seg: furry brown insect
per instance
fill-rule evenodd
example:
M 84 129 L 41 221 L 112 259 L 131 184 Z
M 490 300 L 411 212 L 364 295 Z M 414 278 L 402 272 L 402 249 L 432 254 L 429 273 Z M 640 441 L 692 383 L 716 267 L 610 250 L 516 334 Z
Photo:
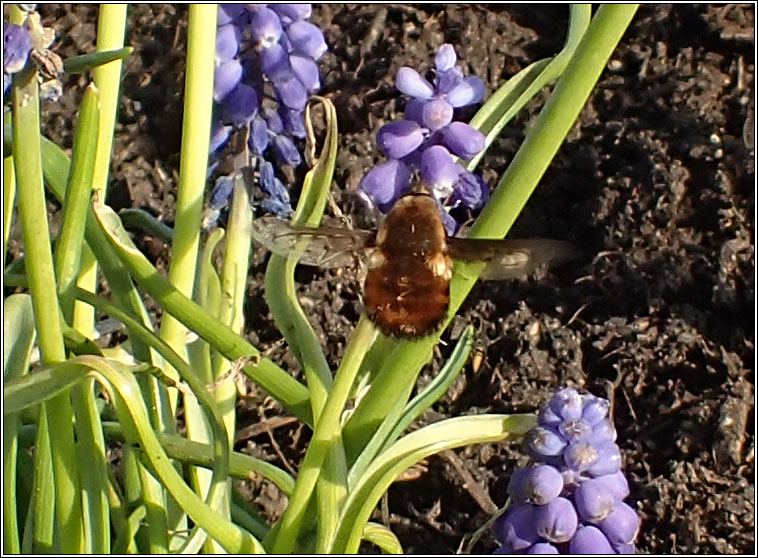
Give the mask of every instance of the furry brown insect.
M 422 188 L 416 188 L 413 192 L 399 199 L 387 215 L 377 232 L 330 227 L 309 228 L 292 226 L 280 219 L 265 217 L 253 222 L 253 239 L 273 252 L 287 256 L 297 245 L 302 252 L 299 258 L 300 263 L 328 268 L 349 265 L 362 257 L 368 268 L 364 285 L 364 304 L 368 317 L 386 334 L 404 338 L 421 337 L 435 330 L 445 317 L 449 302 L 449 288 L 453 273 L 453 260 L 487 262 L 482 279 L 511 279 L 527 273 L 544 263 L 568 259 L 573 251 L 567 242 L 548 240 L 494 240 L 451 237 L 447 235 L 439 215 L 436 201 Z

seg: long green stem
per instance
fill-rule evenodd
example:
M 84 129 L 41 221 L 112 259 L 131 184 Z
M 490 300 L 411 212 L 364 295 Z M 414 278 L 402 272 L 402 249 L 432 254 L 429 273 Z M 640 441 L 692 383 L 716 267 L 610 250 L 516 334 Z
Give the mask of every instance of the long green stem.
M 340 417 L 348 398 L 357 373 L 366 352 L 376 334 L 374 327 L 364 315 L 359 321 L 353 334 L 335 378 L 335 382 L 316 425 L 313 435 L 297 478 L 295 489 L 286 511 L 279 522 L 271 552 L 282 554 L 291 552 L 294 547 L 302 520 L 321 471 L 321 467 L 332 443 L 340 434 Z
M 216 4 L 192 4 L 189 10 L 189 18 L 184 109 L 182 127 L 182 140 L 180 174 L 177 192 L 176 213 L 169 280 L 180 292 L 188 296 L 192 294 L 196 269 L 203 198 L 205 188 L 210 132 L 213 82 L 214 62 L 216 22 Z M 169 313 L 164 315 L 161 327 L 161 335 L 180 355 L 185 353 L 186 327 Z
M 14 159 L 18 183 L 18 202 L 23 231 L 27 274 L 32 297 L 42 359 L 46 363 L 60 362 L 66 358 L 50 240 L 43 182 L 41 160 L 38 85 L 36 70 L 29 68 L 15 75 L 12 96 Z M 84 537 L 78 473 L 73 433 L 70 422 L 64 418 L 73 416 L 69 394 L 61 394 L 44 405 L 40 412 L 48 414 L 53 419 L 48 422 L 50 439 L 56 441 L 51 446 L 56 489 L 55 494 L 56 516 L 61 552 L 78 553 L 84 549 Z M 40 429 L 40 436 L 48 436 L 46 429 Z M 38 505 L 49 506 L 49 502 L 38 502 Z

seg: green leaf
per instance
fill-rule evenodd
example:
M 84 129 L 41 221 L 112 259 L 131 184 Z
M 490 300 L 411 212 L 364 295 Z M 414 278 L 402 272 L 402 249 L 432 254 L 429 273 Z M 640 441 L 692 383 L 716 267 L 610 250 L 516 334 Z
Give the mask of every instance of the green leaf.
M 329 552 L 337 554 L 352 554 L 357 553 L 364 527 L 380 498 L 400 473 L 425 457 L 446 450 L 477 443 L 494 442 L 520 437 L 536 424 L 536 416 L 530 415 L 484 415 L 457 417 L 429 425 L 403 437 L 374 460 L 351 491 L 344 506 L 334 544 Z
M 121 60 L 132 54 L 134 47 L 128 46 L 121 48 L 112 50 L 95 52 L 68 58 L 63 62 L 64 71 L 68 74 L 75 74 L 82 73 L 115 60 Z

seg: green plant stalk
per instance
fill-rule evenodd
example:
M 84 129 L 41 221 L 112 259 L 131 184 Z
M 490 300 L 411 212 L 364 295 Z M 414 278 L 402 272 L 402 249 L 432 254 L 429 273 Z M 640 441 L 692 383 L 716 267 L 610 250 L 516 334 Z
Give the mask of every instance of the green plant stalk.
M 41 164 L 38 82 L 36 70 L 28 68 L 14 75 L 12 93 L 14 161 L 18 184 L 18 205 L 23 231 L 27 273 L 33 302 L 42 360 L 47 363 L 62 361 L 66 358 L 51 249 Z M 67 393 L 48 401 L 43 412 L 49 413 L 56 419 L 49 422 L 49 432 L 40 429 L 40 436 L 51 436 L 56 442 L 52 449 L 53 469 L 55 480 L 56 519 L 61 552 L 76 553 L 83 551 L 84 538 L 78 472 L 73 433 L 70 423 L 60 418 L 72 416 L 71 402 Z M 48 506 L 49 502 L 38 502 L 38 506 Z
M 248 194 L 244 186 L 240 184 L 234 187 L 228 224 L 221 277 L 221 288 L 222 292 L 219 311 L 219 320 L 241 336 L 244 330 L 244 308 L 251 242 L 252 211 Z M 236 389 L 233 374 L 228 374 L 231 362 L 220 355 L 214 354 L 213 378 L 217 383 L 214 387 L 213 396 L 222 413 L 231 445 L 236 431 L 235 415 Z
M 340 425 L 340 416 L 349 396 L 350 390 L 365 354 L 376 334 L 373 324 L 363 315 L 357 325 L 336 375 L 334 384 L 314 430 L 313 436 L 307 450 L 297 479 L 295 488 L 286 511 L 278 523 L 278 528 L 271 549 L 272 553 L 285 554 L 291 552 L 295 544 L 301 523 L 317 481 L 321 473 L 321 467 L 333 441 L 339 435 Z
M 3 271 L 5 268 L 6 258 L 12 220 L 16 189 L 14 163 L 12 154 L 3 158 L 3 184 L 4 188 L 3 197 L 3 257 L 2 261 Z
M 84 355 L 41 369 L 32 377 L 26 376 L 6 384 L 3 396 L 4 414 L 18 411 L 31 404 L 38 404 L 55 396 L 86 376 L 95 377 L 109 394 L 127 440 L 132 444 L 139 444 L 152 470 L 160 478 L 161 482 L 198 526 L 221 543 L 229 553 L 256 553 L 264 550 L 255 539 L 217 514 L 189 488 L 170 463 L 152 429 L 144 403 L 133 373 L 120 363 L 89 355 Z M 222 437 L 216 444 L 225 442 Z
M 99 122 L 98 95 L 95 86 L 91 83 L 85 91 L 74 136 L 73 156 L 62 210 L 64 215 L 60 234 L 57 241 L 55 252 L 56 271 L 59 291 L 63 308 L 63 312 L 69 322 L 73 316 L 73 302 L 71 291 L 75 285 L 80 266 L 85 227 L 94 169 L 96 141 Z
M 519 437 L 536 424 L 535 415 L 476 415 L 447 419 L 424 427 L 400 439 L 373 461 L 347 499 L 340 518 L 340 527 L 330 552 L 334 554 L 357 554 L 364 527 L 381 496 L 402 471 L 426 457 L 442 451 L 476 443 L 494 442 Z
M 590 5 L 572 5 L 568 32 L 565 46 L 555 58 L 542 60 L 534 63 L 511 78 L 492 95 L 471 120 L 471 125 L 486 134 L 485 147 L 480 154 L 471 159 L 467 165 L 468 170 L 473 171 L 501 130 L 540 89 L 560 76 L 588 25 L 590 17 Z M 356 412 L 355 421 L 346 427 L 351 434 L 353 425 L 362 423 L 365 416 L 369 416 L 374 412 L 377 418 L 366 425 L 365 431 L 368 436 L 388 412 L 385 401 L 398 399 L 392 394 L 388 399 L 384 384 L 394 387 L 396 393 L 402 393 L 402 383 L 395 377 L 396 373 L 391 367 L 384 370 L 389 377 L 381 376 Z M 348 435 L 348 456 L 352 459 L 356 451 L 360 450 L 364 442 L 361 436 L 359 444 L 353 444 L 354 436 Z M 410 385 L 415 383 L 416 376 L 411 374 L 402 379 Z M 373 409 L 378 404 L 380 409 Z M 406 388 L 405 393 L 411 393 Z
M 216 247 L 224 235 L 224 230 L 219 228 L 210 233 L 203 248 L 197 272 L 199 276 L 195 282 L 195 299 L 211 317 L 217 318 L 221 301 L 221 282 L 212 261 Z M 211 349 L 205 341 L 198 338 L 186 344 L 189 365 L 205 384 L 211 398 L 216 400 L 213 368 L 211 362 Z M 198 442 L 207 443 L 212 435 L 210 427 L 195 398 L 187 393 L 183 398 L 188 439 Z M 203 532 L 197 532 L 197 539 L 189 538 L 182 548 L 182 552 L 198 552 L 203 546 L 203 552 L 209 554 L 217 554 L 223 551 L 215 541 L 206 537 Z M 200 495 L 207 494 L 211 481 L 211 472 L 198 467 L 191 467 L 188 472 L 193 488 Z M 226 518 L 230 519 L 229 508 L 228 486 L 222 493 L 215 510 Z M 229 439 L 229 431 L 225 427 L 225 434 Z M 222 413 L 223 420 L 226 424 L 227 417 Z
M 331 371 L 317 337 L 299 303 L 294 277 L 298 256 L 295 252 L 286 258 L 273 254 L 266 269 L 266 298 L 277 325 L 291 349 L 296 353 L 303 367 L 310 395 L 312 410 L 315 418 L 319 416 L 332 385 Z M 327 99 L 316 97 L 325 110 L 327 133 L 321 153 L 314 166 L 306 175 L 297 208 L 293 217 L 293 224 L 317 227 L 322 218 L 333 177 L 337 152 L 338 126 L 335 106 Z M 347 491 L 347 468 L 341 436 L 336 436 L 332 441 L 323 465 L 323 473 L 317 482 L 317 500 L 318 527 L 316 554 L 328 547 L 335 531 L 339 506 Z M 315 138 L 312 130 L 311 105 L 306 110 L 306 124 L 308 128 L 308 143 L 307 152 L 315 152 Z
M 275 484 L 285 495 L 291 494 L 294 488 L 295 481 L 287 472 L 263 460 L 237 452 L 231 452 L 229 464 L 229 474 L 235 478 L 242 480 L 249 480 L 253 473 L 258 474 Z M 199 466 L 208 469 L 212 469 L 214 465 L 214 455 L 212 445 L 191 441 L 179 435 L 173 434 L 156 433 L 157 438 L 166 453 L 170 458 L 179 460 L 185 463 Z M 126 441 L 123 429 L 118 422 L 104 422 L 103 427 L 105 435 L 109 440 L 122 442 Z M 23 445 L 31 445 L 31 438 L 36 435 L 37 426 L 32 424 L 22 426 L 20 434 L 20 440 Z
M 119 215 L 126 229 L 138 229 L 164 242 L 169 243 L 172 241 L 174 232 L 173 229 L 151 215 L 146 210 L 135 208 L 127 208 L 119 210 Z
M 559 78 L 575 51 L 578 44 L 588 27 L 591 17 L 591 6 L 587 4 L 571 4 L 570 9 L 569 27 L 564 47 L 553 59 L 545 59 L 532 64 L 510 79 L 492 95 L 471 120 L 470 124 L 486 134 L 485 148 L 466 165 L 471 172 L 477 165 L 499 133 L 539 90 Z
M 146 290 L 158 303 L 227 358 L 233 360 L 244 358 L 250 359 L 252 363 L 243 367 L 242 371 L 281 402 L 289 411 L 309 425 L 313 424 L 308 393 L 305 387 L 268 359 L 260 358 L 260 352 L 246 340 L 232 331 L 229 327 L 214 319 L 191 299 L 178 292 L 150 263 L 141 252 L 134 247 L 116 215 L 109 207 L 95 204 L 94 209 L 97 220 L 120 260 L 127 266 L 130 274 L 140 286 Z
M 4 358 L 3 375 L 5 381 L 23 376 L 28 372 L 30 355 L 35 341 L 35 324 L 31 297 L 27 294 L 14 294 L 5 299 L 3 309 L 3 333 L 4 343 L 3 354 Z M 18 452 L 21 419 L 19 414 L 11 414 L 3 420 L 3 522 L 3 550 L 6 554 L 11 553 L 18 554 L 21 550 L 21 545 L 18 519 L 20 510 L 17 505 L 17 497 L 24 498 L 23 494 L 17 494 Z
M 492 197 L 477 220 L 469 236 L 473 238 L 502 238 L 508 231 L 525 204 L 581 110 L 605 65 L 632 18 L 637 5 L 604 5 L 597 12 L 543 110 L 498 185 Z M 428 354 L 454 316 L 480 274 L 484 264 L 465 264 L 455 262 L 448 314 L 439 331 L 416 343 L 402 343 L 395 350 L 369 393 L 344 427 L 343 436 L 348 457 L 356 455 L 372 434 L 388 411 L 400 388 L 407 383 L 409 376 L 414 382 L 418 371 L 416 367 L 426 362 L 424 353 Z
M 179 374 L 182 379 L 187 382 L 201 405 L 212 419 L 209 423 L 212 426 L 214 459 L 219 463 L 213 467 L 219 478 L 225 478 L 228 474 L 229 469 L 228 458 L 229 445 L 223 425 L 223 420 L 211 397 L 207 394 L 206 385 L 168 344 L 139 323 L 136 319 L 114 305 L 95 295 L 79 289 L 77 293 L 77 297 L 103 312 L 114 317 L 126 325 L 139 338 L 147 344 L 152 344 L 164 357 Z
M 362 539 L 374 544 L 380 548 L 383 554 L 404 554 L 402 546 L 400 542 L 392 531 L 385 526 L 381 524 L 371 522 L 367 522 L 363 529 Z
M 92 179 L 92 189 L 98 192 L 102 200 L 106 197 L 116 115 L 117 111 L 122 64 L 120 58 L 103 65 L 97 66 L 93 71 L 93 78 L 99 94 L 100 107 L 95 164 Z M 124 47 L 127 4 L 102 4 L 99 11 L 97 35 L 97 52 L 106 52 Z M 79 286 L 93 292 L 97 291 L 97 262 L 88 251 L 84 251 L 80 267 Z M 89 336 L 93 336 L 95 323 L 95 313 L 85 306 L 76 306 L 73 327 Z
M 168 275 L 169 282 L 182 294 L 192 297 L 197 265 L 201 218 L 205 186 L 210 137 L 213 83 L 214 62 L 217 8 L 215 4 L 191 4 L 189 8 L 189 23 L 187 33 L 187 50 L 179 179 L 177 193 L 174 233 L 171 248 L 171 259 Z M 186 357 L 186 342 L 187 328 L 168 311 L 164 311 L 159 334 L 181 355 Z M 169 391 L 171 409 L 175 409 L 178 394 L 174 391 Z M 210 542 L 208 551 L 219 552 Z
M 188 296 L 192 294 L 197 263 L 201 218 L 205 185 L 210 136 L 213 82 L 209 77 L 213 75 L 217 8 L 215 4 L 191 4 L 189 11 L 189 22 L 187 44 L 187 67 L 186 71 L 180 173 L 177 194 L 175 223 L 168 280 L 179 292 Z M 169 313 L 164 314 L 161 325 L 160 334 L 180 355 L 184 354 L 187 328 Z
M 468 326 L 458 341 L 452 353 L 440 372 L 407 406 L 403 404 L 404 399 L 400 398 L 370 440 L 356 460 L 350 470 L 348 478 L 348 486 L 352 488 L 378 453 L 393 443 L 411 423 L 441 397 L 445 394 L 452 383 L 458 376 L 470 353 L 473 343 L 473 326 Z
M 64 72 L 68 74 L 74 74 L 83 73 L 104 64 L 114 61 L 123 59 L 131 55 L 134 49 L 130 46 L 107 51 L 100 51 L 72 57 L 63 61 Z

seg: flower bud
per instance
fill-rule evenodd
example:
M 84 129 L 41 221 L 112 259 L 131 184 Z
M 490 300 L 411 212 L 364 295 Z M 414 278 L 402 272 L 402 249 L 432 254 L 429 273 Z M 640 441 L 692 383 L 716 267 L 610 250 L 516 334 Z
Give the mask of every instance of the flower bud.
M 479 78 L 475 76 L 465 78 L 447 93 L 447 99 L 453 107 L 458 108 L 478 103 L 483 99 L 485 91 L 485 86 L 483 81 Z
M 617 502 L 613 511 L 599 524 L 600 528 L 612 545 L 617 545 L 632 543 L 636 537 L 639 526 L 639 518 L 634 510 L 629 506 L 623 502 Z
M 534 520 L 536 529 L 538 535 L 547 540 L 554 543 L 560 543 L 569 541 L 573 536 L 577 528 L 578 523 L 578 519 L 575 508 L 571 502 L 565 498 L 559 496 L 544 506 L 537 506 L 535 510 Z
M 538 541 L 539 537 L 535 525 L 535 507 L 529 504 L 512 506 L 507 513 L 496 521 L 495 526 L 495 533 L 497 538 L 515 551 L 523 550 Z
M 323 55 L 327 48 L 323 33 L 318 27 L 308 22 L 300 20 L 294 22 L 287 28 L 286 33 L 289 40 L 295 53 L 301 54 L 317 60 Z
M 615 553 L 606 537 L 596 526 L 580 526 L 571 540 L 569 544 L 569 554 L 575 554 L 609 555 Z
M 452 122 L 442 130 L 442 142 L 452 153 L 463 159 L 470 159 L 483 150 L 485 146 L 485 135 L 468 124 L 461 122 Z
M 445 72 L 453 68 L 457 61 L 457 57 L 454 48 L 451 44 L 446 43 L 439 47 L 435 56 L 434 62 L 437 72 Z
M 385 163 L 375 166 L 365 174 L 359 184 L 359 188 L 367 194 L 374 203 L 381 205 L 385 205 L 393 203 L 408 186 L 411 174 L 410 169 L 402 162 L 394 159 Z
M 434 94 L 434 89 L 432 85 L 415 70 L 409 67 L 401 67 L 398 71 L 396 77 L 396 88 L 402 93 L 411 97 L 427 100 L 432 98 Z
M 406 156 L 420 146 L 424 139 L 424 135 L 420 126 L 415 122 L 403 120 L 386 123 L 377 133 L 377 144 L 387 156 L 392 159 L 399 159 Z

